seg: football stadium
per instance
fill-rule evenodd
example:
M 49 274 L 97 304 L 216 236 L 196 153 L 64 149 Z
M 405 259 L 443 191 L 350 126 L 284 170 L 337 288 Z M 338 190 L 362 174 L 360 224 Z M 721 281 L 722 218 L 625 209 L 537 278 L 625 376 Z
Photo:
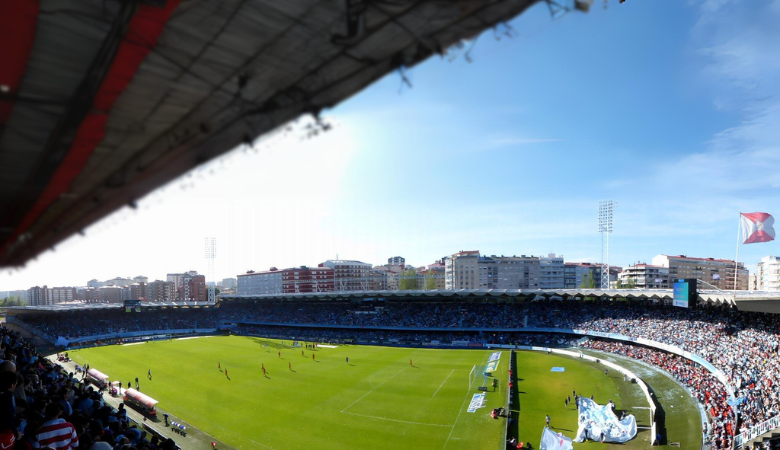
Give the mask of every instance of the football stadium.
M 95 416 L 106 422 L 115 433 L 122 433 L 122 419 L 138 428 L 131 441 L 172 439 L 183 448 L 305 448 L 315 441 L 322 448 L 431 448 L 474 449 L 535 448 L 546 441 L 542 433 L 551 432 L 551 439 L 589 448 L 739 448 L 771 440 L 777 393 L 772 371 L 765 370 L 777 351 L 779 315 L 740 311 L 736 304 L 703 301 L 704 291 L 687 308 L 673 307 L 671 294 L 611 291 L 597 298 L 582 290 L 543 297 L 528 292 L 435 291 L 392 293 L 295 294 L 220 298 L 216 304 L 99 304 L 9 308 L 4 341 L 23 349 L 26 379 L 36 389 L 52 389 L 75 398 L 72 422 L 86 428 L 80 440 L 100 439 L 89 431 Z M 124 401 L 125 411 L 115 410 Z
M 108 269 L 162 273 L 161 265 L 208 265 L 208 277 L 195 271 L 168 274 L 166 279 L 120 277 L 74 286 L 53 282 L 4 293 L 0 331 L 0 449 L 103 450 L 376 450 L 665 449 L 705 450 L 780 449 L 780 257 L 765 256 L 751 274 L 745 262 L 760 252 L 742 247 L 774 240 L 773 217 L 767 212 L 777 200 L 778 81 L 780 2 L 581 0 L 2 0 L 0 15 L 0 282 L 29 279 L 29 266 L 57 279 L 103 277 Z M 637 262 L 620 270 L 609 264 L 614 200 L 598 202 L 601 260 L 589 209 L 597 196 L 619 197 L 628 218 L 616 257 L 626 262 L 658 245 L 666 265 Z M 414 268 L 397 255 L 381 266 L 338 257 L 350 252 L 362 258 L 401 248 L 436 263 Z M 495 256 L 453 247 L 545 251 L 563 245 L 578 256 L 565 266 L 563 256 Z M 215 276 L 217 233 L 231 251 L 225 286 Z M 736 258 L 724 260 L 725 250 L 725 221 L 738 218 Z M 435 94 L 409 97 L 404 108 L 396 101 L 417 83 L 410 70 Z M 194 186 L 222 170 L 230 172 L 200 191 Z M 206 237 L 205 263 L 190 242 Z M 719 257 L 687 258 L 680 249 L 713 253 Z M 167 188 L 169 204 L 152 205 L 156 194 Z M 314 268 L 300 263 L 335 256 Z M 381 93 L 361 93 L 372 85 L 383 85 Z M 132 213 L 144 221 L 121 224 Z

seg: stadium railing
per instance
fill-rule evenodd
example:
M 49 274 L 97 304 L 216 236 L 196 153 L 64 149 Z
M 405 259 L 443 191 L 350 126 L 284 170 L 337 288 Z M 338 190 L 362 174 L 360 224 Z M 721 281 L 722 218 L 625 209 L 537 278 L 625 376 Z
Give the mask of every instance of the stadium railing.
M 513 409 L 517 406 L 513 404 L 514 392 L 517 388 L 516 378 L 517 374 L 516 353 L 513 348 L 510 352 L 509 370 L 507 372 L 507 376 L 512 371 L 512 376 L 506 380 L 507 394 L 505 401 L 505 406 L 507 413 L 507 419 L 505 424 L 504 437 L 502 444 L 499 448 L 501 450 L 505 450 L 509 439 L 517 437 L 515 431 L 511 429 L 514 425 L 516 428 L 519 418 L 513 413 Z M 512 383 L 512 388 L 508 388 L 510 383 Z
M 605 366 L 617 371 L 631 379 L 635 380 L 638 385 L 645 395 L 651 410 L 652 421 L 651 424 L 651 445 L 656 445 L 657 438 L 656 405 L 645 383 L 635 374 L 629 370 L 622 367 L 614 363 L 597 358 L 578 352 L 545 347 L 532 347 L 530 349 L 536 351 L 541 351 L 569 356 L 603 364 Z
M 171 329 L 149 330 L 129 332 L 120 332 L 81 337 L 73 339 L 65 339 L 68 343 L 77 344 L 99 340 L 112 339 L 114 338 L 129 339 L 142 336 L 149 336 L 165 334 L 170 335 L 195 334 L 205 334 L 214 333 L 218 330 L 215 328 L 186 328 L 184 329 Z
M 777 433 L 780 428 L 780 416 L 775 416 L 751 428 L 746 432 L 735 436 L 734 445 L 736 449 L 740 449 L 744 447 L 748 447 L 757 442 L 762 442 L 765 436 L 770 436 Z

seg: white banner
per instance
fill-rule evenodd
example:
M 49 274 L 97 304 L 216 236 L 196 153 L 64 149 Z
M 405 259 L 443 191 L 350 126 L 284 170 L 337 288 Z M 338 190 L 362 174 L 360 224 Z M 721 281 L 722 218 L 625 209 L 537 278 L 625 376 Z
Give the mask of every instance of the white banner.
M 565 436 L 561 433 L 556 433 L 545 426 L 540 445 L 540 450 L 573 450 L 572 439 Z
M 636 421 L 635 417 L 631 415 L 626 416 L 622 421 L 618 419 L 609 405 L 599 405 L 595 402 L 587 398 L 580 398 L 579 403 L 579 428 L 574 442 L 584 442 L 587 438 L 594 441 L 624 443 L 634 438 L 637 434 Z

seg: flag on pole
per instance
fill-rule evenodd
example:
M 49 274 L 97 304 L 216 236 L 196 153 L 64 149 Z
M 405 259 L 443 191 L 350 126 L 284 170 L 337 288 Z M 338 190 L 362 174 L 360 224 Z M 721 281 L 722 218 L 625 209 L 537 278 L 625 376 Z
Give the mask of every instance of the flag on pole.
M 540 445 L 540 450 L 573 450 L 572 439 L 564 436 L 562 433 L 556 433 L 545 426 Z
M 761 212 L 756 212 L 752 213 L 741 213 L 741 224 L 743 244 L 767 242 L 774 240 L 775 236 L 775 232 L 773 227 L 774 219 L 770 214 Z

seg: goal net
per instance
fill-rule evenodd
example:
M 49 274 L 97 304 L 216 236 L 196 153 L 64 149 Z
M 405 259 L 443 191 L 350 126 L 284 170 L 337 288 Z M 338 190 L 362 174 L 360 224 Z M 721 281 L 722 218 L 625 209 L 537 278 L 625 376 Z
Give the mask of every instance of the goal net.
M 478 389 L 481 387 L 486 386 L 487 381 L 487 377 L 485 374 L 485 365 L 474 365 L 471 370 L 469 377 L 469 389 Z

